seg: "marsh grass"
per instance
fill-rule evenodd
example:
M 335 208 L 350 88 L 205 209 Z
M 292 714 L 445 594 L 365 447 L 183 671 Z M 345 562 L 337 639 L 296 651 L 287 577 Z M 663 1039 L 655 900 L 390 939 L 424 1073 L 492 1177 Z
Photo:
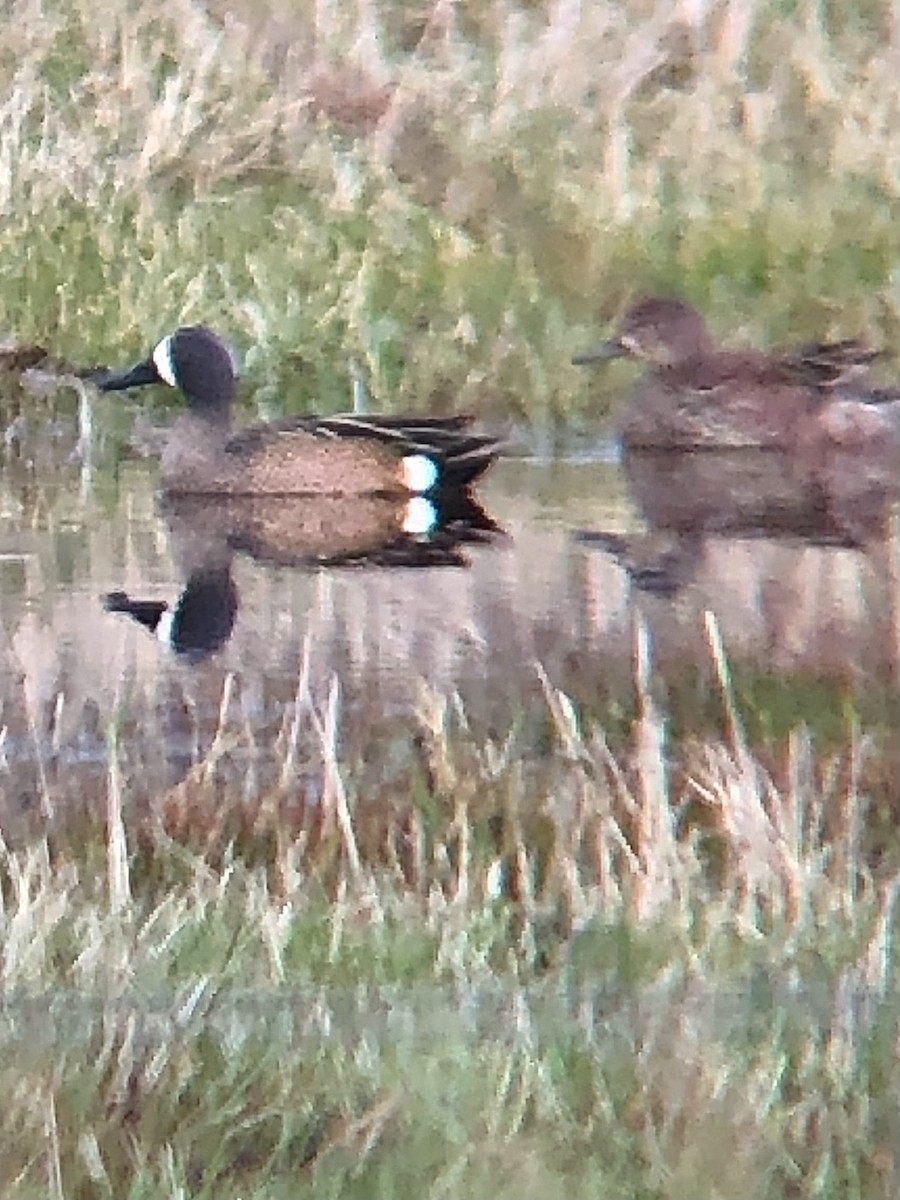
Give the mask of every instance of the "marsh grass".
M 461 408 L 543 424 L 605 402 L 566 366 L 569 354 L 636 291 L 675 289 L 698 301 L 724 335 L 763 341 L 857 333 L 893 346 L 897 335 L 898 48 L 895 14 L 885 2 L 848 14 L 820 5 L 738 0 L 712 8 L 684 5 L 678 15 L 639 4 L 390 4 L 119 4 L 98 12 L 80 0 L 15 0 L 0 39 L 2 155 L 0 159 L 2 324 L 23 339 L 39 339 L 77 363 L 137 354 L 175 322 L 203 320 L 224 328 L 241 347 L 258 404 L 285 391 L 290 406 L 344 407 L 355 370 L 379 407 Z
M 185 779 L 153 795 L 130 769 L 123 726 L 110 726 L 104 806 L 66 813 L 47 780 L 45 835 L 0 847 L 0 1069 L 5 1083 L 0 1180 L 5 1195 L 153 1196 L 432 1195 L 552 1195 L 607 1188 L 626 1195 L 881 1196 L 897 1183 L 896 864 L 865 852 L 866 796 L 859 785 L 867 744 L 851 724 L 839 763 L 824 771 L 810 733 L 798 726 L 786 741 L 787 782 L 779 787 L 751 751 L 715 620 L 707 620 L 708 659 L 723 710 L 723 739 L 672 746 L 644 626 L 635 624 L 634 678 L 637 706 L 626 746 L 614 752 L 604 732 L 538 667 L 551 744 L 475 733 L 461 704 L 423 690 L 414 716 L 417 754 L 376 798 L 346 737 L 337 686 L 315 697 L 301 679 L 280 731 L 263 750 L 232 702 L 236 680 L 225 676 L 216 729 Z M 249 740 L 277 769 L 255 770 Z

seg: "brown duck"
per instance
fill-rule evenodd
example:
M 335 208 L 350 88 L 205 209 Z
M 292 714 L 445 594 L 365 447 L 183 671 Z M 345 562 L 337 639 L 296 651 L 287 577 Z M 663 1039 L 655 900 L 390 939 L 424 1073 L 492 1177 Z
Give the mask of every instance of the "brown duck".
M 840 405 L 869 410 L 899 397 L 872 387 L 868 366 L 878 353 L 856 341 L 817 343 L 771 354 L 753 350 L 733 351 L 717 346 L 703 318 L 689 305 L 676 299 L 654 297 L 639 301 L 626 312 L 616 337 L 572 359 L 576 365 L 629 357 L 646 362 L 650 368 L 631 395 L 620 430 L 624 446 L 635 449 L 758 448 L 798 449 L 832 438 L 829 429 Z M 867 429 L 871 421 L 867 411 L 855 414 Z M 853 413 L 844 413 L 842 423 L 854 425 Z M 886 410 L 874 419 L 880 424 L 888 414 Z

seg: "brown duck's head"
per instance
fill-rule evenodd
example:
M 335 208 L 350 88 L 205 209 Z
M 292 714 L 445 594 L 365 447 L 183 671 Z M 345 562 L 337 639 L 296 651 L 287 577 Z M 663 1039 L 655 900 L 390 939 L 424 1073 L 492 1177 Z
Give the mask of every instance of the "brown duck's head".
M 652 296 L 638 301 L 625 312 L 616 337 L 574 357 L 573 364 L 580 365 L 624 357 L 637 359 L 658 367 L 667 367 L 690 361 L 714 352 L 715 344 L 703 318 L 691 306 L 680 300 Z

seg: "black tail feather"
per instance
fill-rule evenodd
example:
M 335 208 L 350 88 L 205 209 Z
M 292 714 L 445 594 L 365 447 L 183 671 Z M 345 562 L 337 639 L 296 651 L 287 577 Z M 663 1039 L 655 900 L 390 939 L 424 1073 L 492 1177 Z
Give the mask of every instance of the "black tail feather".
M 486 471 L 501 451 L 503 443 L 492 437 L 484 435 L 470 435 L 464 439 L 460 439 L 451 447 L 446 448 L 443 453 L 437 456 L 441 467 L 439 486 L 449 488 L 463 489 L 470 485 Z

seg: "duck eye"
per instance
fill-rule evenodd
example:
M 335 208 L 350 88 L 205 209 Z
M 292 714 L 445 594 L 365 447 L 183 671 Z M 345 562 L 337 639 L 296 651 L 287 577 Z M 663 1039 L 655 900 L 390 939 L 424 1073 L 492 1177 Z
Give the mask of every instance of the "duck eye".
M 172 336 L 170 335 L 162 339 L 155 348 L 152 355 L 152 360 L 161 379 L 170 386 L 177 387 L 172 351 Z

